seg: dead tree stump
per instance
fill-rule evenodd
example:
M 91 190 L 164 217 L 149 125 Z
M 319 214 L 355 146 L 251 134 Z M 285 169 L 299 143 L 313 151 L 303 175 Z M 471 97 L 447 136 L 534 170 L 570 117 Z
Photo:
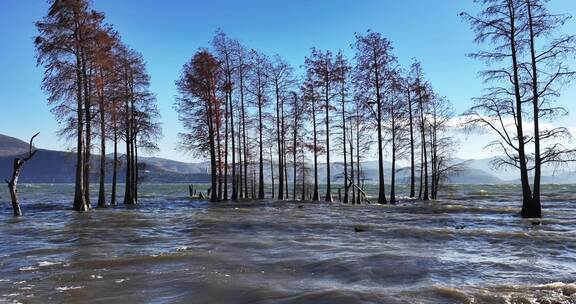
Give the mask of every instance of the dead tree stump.
M 18 190 L 17 192 L 18 179 L 25 161 L 26 162 L 29 160 L 36 154 L 37 150 L 33 150 L 33 139 L 40 133 L 36 133 L 30 140 L 29 147 L 29 151 L 27 156 L 23 158 L 15 158 L 13 164 L 13 172 L 10 180 L 6 180 L 9 190 L 11 196 L 11 200 L 14 213 L 14 216 L 21 216 L 22 214 L 18 199 Z

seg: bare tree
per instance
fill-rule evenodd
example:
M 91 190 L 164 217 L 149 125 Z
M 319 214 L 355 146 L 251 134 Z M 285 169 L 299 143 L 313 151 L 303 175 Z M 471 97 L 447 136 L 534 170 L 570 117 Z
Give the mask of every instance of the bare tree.
M 276 128 L 276 136 L 278 165 L 278 199 L 284 199 L 285 195 L 288 191 L 287 187 L 285 188 L 287 180 L 285 178 L 285 169 L 286 165 L 285 160 L 285 145 L 284 136 L 285 132 L 284 115 L 284 101 L 287 97 L 289 90 L 294 83 L 293 76 L 293 69 L 289 64 L 278 55 L 276 55 L 270 65 L 270 80 L 273 87 L 276 103 L 276 114 L 275 118 Z
M 269 101 L 267 96 L 270 83 L 270 75 L 268 74 L 270 69 L 270 62 L 267 56 L 252 49 L 251 53 L 254 66 L 251 72 L 250 79 L 251 84 L 248 90 L 254 97 L 254 103 L 258 110 L 258 126 L 259 148 L 259 171 L 258 194 L 259 200 L 264 198 L 264 162 L 263 150 L 264 141 L 263 137 L 264 125 L 264 111 Z
M 93 32 L 94 19 L 100 19 L 101 14 L 90 10 L 88 0 L 52 0 L 50 4 L 48 14 L 40 21 L 35 24 L 40 34 L 35 39 L 37 54 L 37 64 L 43 66 L 45 70 L 42 86 L 45 91 L 49 93 L 49 104 L 53 106 L 52 111 L 58 120 L 74 127 L 72 129 L 76 137 L 76 149 L 77 155 L 76 162 L 75 191 L 73 209 L 79 211 L 85 211 L 90 208 L 86 199 L 85 179 L 86 175 L 85 145 L 85 124 L 88 118 L 85 114 L 85 100 L 88 95 L 87 62 L 87 49 L 90 43 L 90 39 L 94 37 Z
M 403 89 L 403 81 L 398 71 L 394 71 L 388 74 L 388 80 L 387 93 L 384 99 L 384 115 L 388 122 L 384 126 L 385 131 L 389 134 L 387 141 L 391 151 L 391 168 L 390 203 L 393 204 L 396 202 L 396 168 L 397 160 L 404 158 L 407 151 L 409 138 L 409 119 L 407 110 L 408 106 Z
M 330 146 L 330 112 L 334 109 L 330 102 L 335 95 L 334 90 L 336 78 L 336 68 L 334 64 L 334 55 L 329 51 L 323 52 L 312 47 L 311 55 L 305 58 L 305 66 L 307 70 L 308 79 L 315 89 L 319 90 L 319 96 L 321 96 L 322 104 L 325 111 L 324 121 L 325 123 L 325 130 L 326 174 L 326 188 L 325 201 L 332 202 L 333 200 L 331 192 L 331 177 Z
M 221 67 L 219 61 L 211 54 L 207 51 L 203 50 L 199 50 L 190 61 L 184 67 L 180 78 L 176 83 L 179 94 L 176 106 L 179 113 L 179 119 L 183 124 L 184 128 L 190 133 L 180 134 L 182 145 L 186 148 L 201 156 L 209 153 L 211 168 L 211 187 L 210 198 L 212 202 L 217 202 L 219 198 L 216 191 L 218 182 L 217 177 L 217 158 L 216 151 L 217 113 L 220 109 L 217 97 L 217 91 L 221 77 Z
M 348 162 L 347 147 L 348 143 L 347 136 L 347 125 L 346 123 L 349 115 L 347 107 L 349 102 L 348 99 L 350 74 L 351 68 L 348 63 L 341 50 L 336 56 L 335 61 L 335 80 L 337 84 L 337 89 L 340 101 L 341 126 L 342 130 L 341 137 L 341 142 L 343 150 L 342 154 L 343 156 L 344 193 L 343 203 L 349 203 L 349 189 Z
M 314 163 L 314 181 L 312 199 L 314 201 L 319 201 L 318 184 L 318 155 L 322 153 L 323 149 L 321 145 L 318 141 L 317 118 L 317 108 L 318 96 L 316 92 L 311 73 L 307 71 L 306 76 L 303 84 L 301 89 L 304 102 L 309 104 L 306 108 L 312 118 L 312 141 L 311 149 L 313 153 Z
M 378 203 L 383 204 L 387 203 L 385 192 L 383 142 L 384 138 L 382 129 L 383 115 L 382 107 L 383 103 L 383 93 L 385 85 L 386 74 L 389 72 L 391 67 L 395 66 L 396 59 L 392 54 L 392 46 L 390 41 L 383 37 L 378 33 L 369 31 L 364 35 L 356 33 L 356 41 L 353 46 L 356 50 L 356 62 L 354 79 L 356 98 L 362 100 L 366 107 L 370 109 L 375 120 L 377 131 L 378 160 L 379 172 L 379 188 Z
M 560 143 L 570 136 L 565 128 L 555 128 L 551 130 L 541 130 L 539 123 L 541 119 L 551 119 L 567 112 L 562 108 L 550 104 L 559 94 L 558 88 L 574 77 L 574 73 L 567 69 L 563 61 L 566 55 L 574 54 L 574 36 L 567 36 L 551 39 L 541 52 L 537 50 L 537 45 L 542 44 L 550 37 L 553 31 L 565 22 L 566 16 L 549 14 L 544 1 L 528 0 L 482 0 L 483 9 L 479 15 L 475 16 L 465 13 L 460 14 L 469 22 L 476 35 L 475 42 L 480 43 L 488 42 L 493 46 L 492 50 L 475 52 L 471 57 L 485 61 L 491 67 L 481 74 L 490 85 L 485 95 L 474 100 L 475 105 L 464 114 L 466 128 L 481 130 L 490 130 L 499 137 L 487 146 L 498 151 L 504 156 L 496 159 L 494 166 L 510 166 L 519 169 L 523 200 L 521 215 L 525 217 L 541 217 L 540 187 L 541 179 L 541 166 L 547 163 L 562 163 L 572 160 L 575 150 L 567 148 Z M 531 103 L 534 131 L 532 135 L 525 129 L 524 121 L 530 114 L 530 107 L 524 107 L 525 103 Z M 530 186 L 529 171 L 534 171 L 534 184 Z M 529 152 L 532 144 L 535 152 Z M 545 140 L 550 141 L 543 147 Z

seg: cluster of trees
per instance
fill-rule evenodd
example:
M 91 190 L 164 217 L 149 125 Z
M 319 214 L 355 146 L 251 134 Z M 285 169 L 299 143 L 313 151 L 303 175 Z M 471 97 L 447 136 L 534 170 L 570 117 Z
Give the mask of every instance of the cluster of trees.
M 525 217 L 541 217 L 540 187 L 542 166 L 564 164 L 576 159 L 576 150 L 564 146 L 572 137 L 566 127 L 542 126 L 540 122 L 549 122 L 558 117 L 567 115 L 566 109 L 555 104 L 561 88 L 569 83 L 576 75 L 567 64 L 569 58 L 573 58 L 576 53 L 576 35 L 556 35 L 557 31 L 571 16 L 551 13 L 547 8 L 547 0 L 480 0 L 483 8 L 477 15 L 462 13 L 463 17 L 469 21 L 475 33 L 477 43 L 487 43 L 493 47 L 470 55 L 485 62 L 491 67 L 481 74 L 489 86 L 483 96 L 476 98 L 474 106 L 464 113 L 466 127 L 475 129 L 488 130 L 497 135 L 497 139 L 488 145 L 502 155 L 495 162 L 495 166 L 510 166 L 519 170 L 522 187 L 523 202 L 521 214 Z
M 212 177 L 210 199 L 214 201 L 232 199 L 249 198 L 265 198 L 265 185 L 271 184 L 272 197 L 296 199 L 298 191 L 303 199 L 332 201 L 332 167 L 335 154 L 342 158 L 344 189 L 343 202 L 355 204 L 365 200 L 362 160 L 368 156 L 376 142 L 379 165 L 379 203 L 395 202 L 396 167 L 398 161 L 403 160 L 410 164 L 410 197 L 416 197 L 416 184 L 419 179 L 418 196 L 424 200 L 435 199 L 447 172 L 454 169 L 449 158 L 455 143 L 447 134 L 448 123 L 453 114 L 448 100 L 435 93 L 423 74 L 421 64 L 415 60 L 407 71 L 402 69 L 394 56 L 391 42 L 378 33 L 369 31 L 364 34 L 356 34 L 352 48 L 356 51 L 353 64 L 347 59 L 342 51 L 335 53 L 312 48 L 303 65 L 303 75 L 298 76 L 290 65 L 278 55 L 269 57 L 259 51 L 248 48 L 219 30 L 213 39 L 209 48 L 199 49 L 185 65 L 177 82 L 178 94 L 175 106 L 186 132 L 180 135 L 183 148 L 201 157 L 209 157 Z M 326 173 L 326 194 L 319 194 L 318 159 L 325 155 Z M 386 194 L 384 170 L 385 147 L 390 151 L 392 167 L 390 191 Z M 269 161 L 272 181 L 265 181 L 264 167 Z M 313 169 L 308 166 L 308 158 L 313 157 Z M 308 179 L 313 179 L 312 190 L 307 187 Z M 293 181 L 288 180 L 290 171 Z
M 157 148 L 155 143 L 160 135 L 159 114 L 155 97 L 149 90 L 150 80 L 142 55 L 126 46 L 112 26 L 104 22 L 104 14 L 91 9 L 89 0 L 52 0 L 47 15 L 35 25 L 40 33 L 35 40 L 37 52 L 37 63 L 45 68 L 42 86 L 49 95 L 48 102 L 52 107 L 52 111 L 62 126 L 61 135 L 75 139 L 77 156 L 76 163 L 75 192 L 73 208 L 78 211 L 85 211 L 91 208 L 90 191 L 91 156 L 95 149 L 100 149 L 98 207 L 107 206 L 105 194 L 105 175 L 107 163 L 106 144 L 111 141 L 113 147 L 111 204 L 116 204 L 117 171 L 120 163 L 118 148 L 122 141 L 125 143 L 125 204 L 136 204 L 138 199 L 138 149 L 153 150 Z

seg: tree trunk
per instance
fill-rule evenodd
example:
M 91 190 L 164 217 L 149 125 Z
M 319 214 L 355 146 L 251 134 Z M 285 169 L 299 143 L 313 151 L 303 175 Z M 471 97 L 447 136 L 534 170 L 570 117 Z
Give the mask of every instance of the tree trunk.
M 243 177 L 246 173 L 244 172 L 243 168 L 245 161 L 242 156 L 243 155 L 242 153 L 243 149 L 241 137 L 242 123 L 241 115 L 239 115 L 238 122 L 238 139 L 237 137 L 238 143 L 238 178 L 237 182 L 238 182 L 237 186 L 238 190 L 238 198 L 244 198 L 245 196 L 244 188 Z
M 110 204 L 112 205 L 116 205 L 116 197 L 117 177 L 118 155 L 117 147 L 118 145 L 118 135 L 116 118 L 113 118 L 114 122 L 113 123 L 114 133 L 113 144 L 114 148 L 113 157 L 113 166 L 111 192 L 111 199 Z
M 259 174 L 258 197 L 259 199 L 263 199 L 265 197 L 264 190 L 264 181 L 263 158 L 263 128 L 262 103 L 263 103 L 261 94 L 259 94 L 258 99 L 258 104 L 259 126 Z
M 105 188 L 105 180 L 106 158 L 106 147 L 105 149 L 106 142 L 106 138 L 105 134 L 106 130 L 105 125 L 105 117 L 104 102 L 101 98 L 100 103 L 100 110 L 99 108 L 100 116 L 100 138 L 101 140 L 100 145 L 101 145 L 100 152 L 100 161 L 99 184 L 99 190 L 98 201 L 97 203 L 98 207 L 106 207 Z
M 359 108 L 357 104 L 356 109 L 356 150 L 357 178 L 357 187 L 360 187 L 361 163 L 360 165 L 360 123 Z M 356 200 L 357 204 L 361 204 L 361 195 L 360 191 L 357 191 L 357 198 Z
M 343 203 L 347 204 L 349 199 L 348 198 L 348 173 L 347 156 L 347 152 L 346 145 L 347 147 L 346 134 L 346 121 L 345 108 L 345 104 L 344 85 L 342 84 L 341 94 L 342 96 L 341 106 L 342 108 L 342 121 L 343 143 L 343 150 L 344 172 L 344 196 Z
M 325 113 L 326 143 L 326 161 L 327 159 L 326 168 L 327 172 L 326 179 L 326 188 L 325 201 L 332 202 L 333 200 L 331 192 L 331 171 L 330 164 L 331 166 L 330 159 L 330 147 L 329 138 L 330 140 L 329 131 L 329 94 L 328 79 L 326 79 L 325 100 Z
M 525 217 L 530 217 L 535 209 L 532 194 L 528 177 L 528 170 L 526 161 L 525 146 L 523 130 L 522 105 L 521 88 L 520 78 L 518 69 L 519 67 L 517 60 L 516 39 L 515 16 L 515 12 L 512 3 L 508 3 L 511 31 L 509 39 L 510 40 L 514 89 L 515 101 L 516 107 L 515 111 L 516 115 L 516 123 L 518 142 L 518 157 L 520 165 L 521 180 L 523 196 L 523 205 L 521 214 Z
M 225 139 L 224 150 L 224 182 L 223 188 L 224 186 L 223 195 L 223 200 L 228 200 L 228 145 L 229 139 L 228 141 L 229 136 L 228 132 L 229 122 L 229 117 L 228 98 L 226 98 L 225 105 L 225 128 L 224 135 Z
M 272 148 L 270 145 L 270 162 L 271 180 L 271 187 L 272 185 L 271 191 L 272 189 L 271 197 L 274 198 L 275 196 L 275 186 L 274 177 L 274 173 L 273 166 L 274 168 L 272 153 Z M 283 199 L 281 198 L 280 198 L 278 199 Z
M 281 121 L 280 108 L 280 102 L 281 104 L 280 95 L 280 90 L 278 81 L 276 79 L 275 83 L 276 105 L 276 123 L 278 154 L 279 181 L 278 198 L 280 200 L 284 199 L 284 182 L 283 169 L 282 144 L 282 139 L 281 132 L 282 134 L 280 119 Z
M 396 203 L 395 192 L 395 178 L 396 156 L 396 128 L 394 114 L 395 116 L 394 109 L 392 109 L 392 121 L 391 126 L 392 132 L 391 136 L 392 144 L 392 153 L 391 174 L 391 184 L 390 197 L 390 201 L 391 205 Z
M 219 117 L 221 109 L 220 110 L 220 105 L 217 105 L 218 109 L 216 113 L 217 113 L 218 117 L 215 124 L 216 130 L 215 129 L 216 137 L 217 160 L 218 174 L 218 186 L 217 191 L 218 200 L 222 200 L 223 196 L 223 181 L 222 162 L 222 158 L 221 135 L 221 117 Z
M 379 173 L 379 190 L 378 203 L 382 204 L 386 204 L 385 187 L 384 172 L 383 147 L 382 124 L 382 108 L 380 92 L 380 83 L 379 74 L 378 63 L 376 59 L 376 54 L 374 54 L 375 78 L 376 97 L 377 111 L 377 121 L 378 151 Z
M 217 167 L 216 156 L 215 137 L 215 133 L 214 135 L 215 130 L 214 115 L 211 103 L 207 106 L 208 108 L 208 116 L 209 138 L 210 160 L 211 179 L 210 198 L 210 202 L 216 202 L 219 200 L 217 194 Z
M 84 100 L 85 122 L 86 126 L 85 131 L 86 138 L 85 142 L 84 171 L 84 192 L 86 205 L 87 209 L 91 209 L 90 194 L 90 171 L 91 163 L 90 165 L 91 151 L 91 133 L 92 129 L 91 124 L 92 119 L 91 110 L 91 103 L 90 99 L 91 93 L 91 84 L 91 71 L 89 76 L 88 74 L 86 64 L 87 61 L 84 53 L 82 53 L 84 58 L 82 68 L 84 80 Z
M 84 191 L 84 118 L 82 93 L 83 87 L 82 82 L 84 81 L 82 76 L 81 67 L 81 60 L 79 54 L 76 54 L 77 60 L 76 59 L 77 82 L 77 107 L 76 111 L 77 117 L 77 140 L 76 163 L 75 186 L 75 191 L 73 209 L 77 211 L 87 211 L 88 209 L 85 198 Z
M 541 217 L 540 187 L 541 179 L 541 161 L 539 121 L 539 115 L 540 111 L 539 106 L 538 73 L 535 46 L 535 37 L 533 27 L 532 6 L 530 1 L 526 1 L 528 9 L 530 36 L 530 51 L 532 66 L 532 90 L 533 98 L 532 103 L 533 103 L 534 137 L 535 156 L 534 157 L 534 178 L 532 198 L 530 203 L 524 203 L 522 207 L 521 215 L 526 218 Z
M 240 92 L 241 105 L 242 125 L 243 146 L 244 160 L 244 198 L 248 198 L 248 167 L 247 169 L 248 161 L 248 153 L 246 139 L 246 115 L 244 99 L 243 71 L 243 67 L 242 62 L 239 67 Z
M 293 174 L 292 199 L 296 201 L 296 197 L 297 177 L 297 138 L 298 134 L 297 125 L 297 118 L 295 118 L 294 128 L 293 135 Z
M 22 168 L 25 162 L 29 160 L 36 154 L 37 150 L 33 150 L 33 139 L 40 133 L 36 133 L 30 140 L 29 145 L 29 151 L 27 156 L 23 158 L 15 158 L 13 162 L 13 170 L 12 175 L 10 181 L 6 181 L 8 185 L 9 190 L 11 197 L 11 201 L 13 209 L 14 216 L 18 217 L 22 215 L 22 212 L 19 204 L 17 192 L 17 188 L 19 176 Z
M 350 128 L 350 132 L 349 145 L 350 145 L 349 149 L 350 153 L 350 169 L 351 169 L 349 181 L 350 180 L 350 181 L 347 187 L 348 189 L 351 185 L 352 187 L 352 196 L 351 203 L 354 204 L 356 203 L 356 194 L 355 196 L 356 191 L 355 187 L 353 187 L 355 177 L 354 164 L 354 158 L 353 143 L 353 139 L 352 134 L 353 136 L 352 125 Z M 345 183 L 349 182 L 346 180 L 345 179 Z M 345 141 L 345 145 L 348 144 Z
M 423 158 L 424 180 L 423 200 L 425 201 L 429 200 L 429 196 L 428 171 L 428 164 L 426 144 L 425 120 L 424 113 L 423 102 L 422 89 L 420 89 L 419 92 L 420 117 L 421 123 L 420 121 L 421 129 L 421 145 Z
M 11 180 L 7 182 L 9 190 L 11 197 L 11 201 L 13 209 L 14 216 L 21 216 L 22 212 L 19 204 L 17 192 L 17 188 L 18 180 L 22 164 L 23 164 L 22 159 L 16 158 L 13 163 L 13 172 Z
M 238 184 L 236 168 L 236 147 L 235 138 L 234 119 L 234 115 L 232 99 L 232 89 L 230 81 L 231 75 L 229 75 L 229 93 L 228 93 L 230 105 L 229 104 L 230 116 L 231 135 L 232 143 L 232 191 L 231 200 L 238 200 Z
M 129 205 L 133 204 L 132 189 L 132 165 L 131 160 L 132 162 L 131 151 L 131 136 L 132 138 L 131 129 L 131 120 L 129 100 L 127 99 L 125 102 L 125 107 L 126 115 L 125 119 L 126 129 L 126 163 L 125 188 L 124 203 Z
M 318 170 L 317 161 L 318 157 L 317 138 L 316 119 L 315 102 L 313 99 L 312 104 L 313 128 L 313 138 L 314 144 L 313 142 L 314 154 L 314 185 L 312 201 L 317 201 L 319 200 L 318 185 Z
M 410 197 L 413 198 L 415 197 L 415 165 L 414 142 L 413 125 L 413 121 L 412 102 L 410 94 L 410 88 L 408 88 L 408 95 L 409 115 L 409 119 L 410 141 Z

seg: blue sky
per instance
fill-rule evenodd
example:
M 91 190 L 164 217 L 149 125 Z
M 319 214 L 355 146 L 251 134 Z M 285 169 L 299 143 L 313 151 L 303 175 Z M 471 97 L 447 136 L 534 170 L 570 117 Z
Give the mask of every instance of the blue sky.
M 152 78 L 152 91 L 156 92 L 161 111 L 164 136 L 160 144 L 161 150 L 157 156 L 186 161 L 196 161 L 190 156 L 176 150 L 177 133 L 182 131 L 173 107 L 176 92 L 174 84 L 184 63 L 189 59 L 197 48 L 207 46 L 217 28 L 222 28 L 228 35 L 239 39 L 246 45 L 270 55 L 278 53 L 296 67 L 300 66 L 311 47 L 336 51 L 342 49 L 351 58 L 354 54 L 350 48 L 355 32 L 364 32 L 367 28 L 380 32 L 393 41 L 395 52 L 401 63 L 407 66 L 413 56 L 422 61 L 427 76 L 437 91 L 451 100 L 458 114 L 471 105 L 470 98 L 481 94 L 482 84 L 477 74 L 484 66 L 464 55 L 479 48 L 472 43 L 473 37 L 468 25 L 457 16 L 460 11 L 473 12 L 476 8 L 472 0 L 443 0 L 439 1 L 419 0 L 406 1 L 376 0 L 299 0 L 193 1 L 149 0 L 127 1 L 93 0 L 94 8 L 105 13 L 108 21 L 118 30 L 127 44 L 143 54 Z M 43 148 L 63 150 L 69 144 L 55 136 L 58 126 L 46 103 L 46 97 L 40 87 L 42 69 L 35 66 L 33 39 L 36 34 L 34 23 L 46 14 L 48 4 L 41 0 L 0 0 L 0 110 L 0 133 L 25 139 L 36 132 L 41 131 L 36 145 Z M 488 155 L 481 148 L 490 138 L 462 138 L 459 158 L 478 158 Z M 554 0 L 550 6 L 552 11 L 576 14 L 576 0 Z M 575 113 L 576 105 L 572 100 L 576 95 L 576 89 L 570 88 L 564 92 L 561 102 Z M 567 32 L 576 33 L 576 22 L 570 21 L 564 28 Z M 576 127 L 571 117 L 560 122 L 565 126 Z

